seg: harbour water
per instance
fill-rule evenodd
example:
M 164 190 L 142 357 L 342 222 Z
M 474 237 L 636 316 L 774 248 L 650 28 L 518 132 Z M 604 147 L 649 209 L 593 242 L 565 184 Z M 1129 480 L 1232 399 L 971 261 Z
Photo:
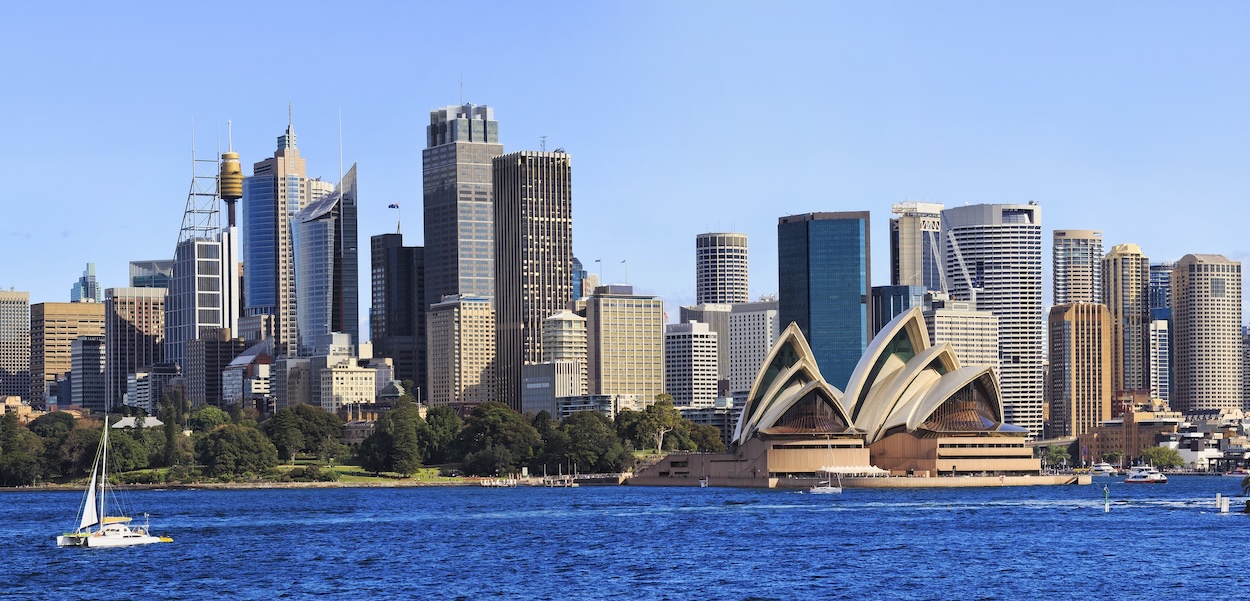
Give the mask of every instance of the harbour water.
M 1093 486 L 888 490 L 847 490 L 839 496 L 750 489 L 613 487 L 483 489 L 479 487 L 130 491 L 129 506 L 150 513 L 154 533 L 173 536 L 175 543 L 122 549 L 57 549 L 53 536 L 72 526 L 81 493 L 65 491 L 0 492 L 0 597 L 18 599 L 566 599 L 1085 599 L 1243 599 L 1250 589 L 1247 555 L 1250 517 L 1240 513 L 1246 498 L 1234 497 L 1230 515 L 1215 510 L 1215 494 L 1237 495 L 1240 478 L 1178 476 L 1165 485 L 1125 485 L 1120 478 L 1095 478 Z M 1111 512 L 1104 513 L 1103 484 L 1110 488 Z

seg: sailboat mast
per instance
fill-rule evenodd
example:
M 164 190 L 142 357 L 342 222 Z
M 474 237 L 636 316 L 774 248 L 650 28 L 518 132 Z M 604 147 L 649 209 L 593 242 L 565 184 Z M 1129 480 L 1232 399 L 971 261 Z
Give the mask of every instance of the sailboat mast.
M 105 482 L 107 479 L 107 467 L 108 439 L 109 426 L 108 421 L 108 413 L 104 414 L 104 431 L 102 439 L 102 446 L 100 472 L 99 507 L 98 517 L 102 529 L 105 516 Z

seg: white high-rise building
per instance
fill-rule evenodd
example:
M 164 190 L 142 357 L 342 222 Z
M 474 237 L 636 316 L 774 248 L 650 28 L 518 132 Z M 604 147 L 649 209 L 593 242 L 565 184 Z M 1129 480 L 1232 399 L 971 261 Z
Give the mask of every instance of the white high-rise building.
M 744 392 L 749 390 L 769 352 L 780 334 L 780 325 L 778 317 L 778 304 L 776 300 L 762 300 L 754 303 L 742 303 L 733 305 L 729 317 L 729 348 L 728 352 L 729 374 L 729 392 Z
M 1043 435 L 1043 378 L 1042 363 L 1044 338 L 1042 288 L 1042 246 L 1041 209 L 1035 202 L 1027 204 L 990 204 L 965 206 L 947 209 L 942 212 L 942 223 L 945 240 L 945 271 L 951 297 L 961 300 L 971 300 L 974 296 L 976 309 L 992 312 L 999 320 L 999 375 L 1006 422 L 1028 429 L 1033 439 Z
M 1169 322 L 1165 319 L 1155 319 L 1150 322 L 1149 329 L 1149 345 L 1150 365 L 1149 370 L 1151 398 L 1169 400 L 1170 396 L 1171 356 Z
M 1169 399 L 1172 409 L 1186 414 L 1204 410 L 1241 409 L 1241 291 L 1241 262 L 1227 260 L 1223 255 L 1189 254 L 1178 261 L 1172 273 L 1173 380 Z
M 1102 268 L 1103 248 L 1101 231 L 1092 230 L 1054 230 L 1052 247 L 1053 257 L 1052 281 L 1053 287 L 1053 305 L 1073 303 L 1102 303 Z
M 555 313 L 542 322 L 542 363 L 576 363 L 577 383 L 570 396 L 578 396 L 587 394 L 587 340 L 586 319 L 566 310 Z
M 667 392 L 673 397 L 674 405 L 681 407 L 707 407 L 712 405 L 717 397 L 718 368 L 717 355 L 717 333 L 704 323 L 690 322 L 667 325 L 665 335 L 665 378 Z
M 704 233 L 696 236 L 696 296 L 698 304 L 723 304 L 747 302 L 749 293 L 747 235 L 740 233 Z

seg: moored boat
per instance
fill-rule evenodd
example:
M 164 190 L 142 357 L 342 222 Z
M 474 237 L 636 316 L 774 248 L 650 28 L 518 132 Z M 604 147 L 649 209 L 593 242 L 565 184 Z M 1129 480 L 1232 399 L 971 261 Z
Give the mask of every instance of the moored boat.
M 1108 463 L 1104 462 L 1096 463 L 1089 469 L 1092 476 L 1112 476 L 1116 474 L 1116 469 Z
M 1168 480 L 1166 475 L 1163 474 L 1158 470 L 1152 466 L 1133 467 L 1124 481 L 1126 483 L 1157 484 L 1166 484 Z

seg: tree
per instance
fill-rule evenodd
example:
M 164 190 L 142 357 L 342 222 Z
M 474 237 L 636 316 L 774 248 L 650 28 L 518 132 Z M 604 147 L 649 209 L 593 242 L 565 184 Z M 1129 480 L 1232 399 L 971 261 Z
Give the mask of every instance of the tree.
M 663 451 L 665 435 L 674 430 L 683 419 L 672 403 L 671 396 L 663 393 L 656 395 L 656 402 L 643 411 L 643 416 L 638 426 L 639 432 L 648 443 L 654 443 L 657 454 Z
M 529 464 L 541 449 L 541 439 L 536 429 L 522 416 L 505 405 L 498 403 L 487 403 L 476 407 L 459 436 L 460 448 L 466 452 L 464 461 L 466 470 L 481 475 L 492 475 L 496 473 L 512 473 Z
M 618 439 L 622 440 L 625 444 L 630 445 L 636 448 L 641 448 L 644 441 L 644 435 L 641 430 L 644 416 L 643 412 L 630 410 L 624 410 L 617 413 L 614 423 Z
M 391 456 L 392 447 L 390 434 L 382 430 L 377 430 L 362 442 L 357 452 L 357 457 L 361 464 L 362 468 L 376 475 L 386 471 L 390 471 L 392 467 Z
M 1142 448 L 1141 455 L 1143 461 L 1159 469 L 1171 469 L 1179 467 L 1184 464 L 1179 452 L 1175 449 L 1157 446 Z
M 720 430 L 714 426 L 708 425 L 698 425 L 683 419 L 683 423 L 686 427 L 685 432 L 687 439 L 690 440 L 694 447 L 692 450 L 702 452 L 721 453 L 725 452 L 726 447 L 721 437 Z
M 173 467 L 182 463 L 187 456 L 183 451 L 183 447 L 181 443 L 185 438 L 182 434 L 181 419 L 177 412 L 174 395 L 167 394 L 161 406 L 161 413 L 164 424 L 162 430 L 164 437 L 164 445 L 162 451 L 162 463 L 168 467 Z
M 594 411 L 581 411 L 572 414 L 561 423 L 561 428 L 568 437 L 567 451 L 565 455 L 571 468 L 575 465 L 580 470 L 597 472 L 614 471 L 604 460 L 607 452 L 618 443 L 612 423 L 606 416 Z
M 93 424 L 97 427 L 80 427 L 70 432 L 62 438 L 54 454 L 51 458 L 51 462 L 60 474 L 70 477 L 85 474 L 90 469 L 100 442 L 101 432 L 99 428 L 100 423 L 93 420 L 80 420 L 79 425 Z
M 1103 454 L 1103 461 L 1111 465 L 1120 466 L 1124 457 L 1124 452 L 1116 450 Z
M 422 434 L 428 427 L 420 416 L 417 404 L 401 399 L 394 409 L 386 414 L 380 424 L 391 436 L 391 469 L 405 476 L 410 476 L 420 468 L 425 454 L 421 439 L 429 439 L 428 433 Z
M 199 462 L 203 464 L 210 475 L 219 476 L 233 476 L 250 473 L 260 473 L 276 466 L 278 462 L 277 449 L 258 429 L 232 424 L 228 424 L 217 428 L 196 443 L 195 448 Z
M 273 417 L 263 423 L 260 428 L 272 439 L 275 435 L 275 427 L 281 425 L 284 429 L 293 426 L 299 431 L 301 439 L 300 444 L 292 449 L 292 453 L 319 455 L 323 442 L 326 438 L 341 439 L 343 423 L 336 415 L 314 406 L 305 404 L 297 404 L 282 409 Z M 290 436 L 287 431 L 283 436 Z
M 108 452 L 110 472 L 120 473 L 149 467 L 149 455 L 146 447 L 124 430 L 118 429 L 111 429 L 109 436 L 109 447 Z
M 288 408 L 284 408 L 271 419 L 266 422 L 267 434 L 277 449 L 280 459 L 293 462 L 297 453 L 305 447 L 305 440 L 295 413 Z
M 40 460 L 44 450 L 42 438 L 19 424 L 15 413 L 6 413 L 0 420 L 0 485 L 11 486 L 33 484 L 44 474 Z
M 56 411 L 42 415 L 28 424 L 28 429 L 42 438 L 49 439 L 55 439 L 66 434 L 74 428 L 75 419 L 72 414 L 62 411 Z
M 429 439 L 426 445 L 431 463 L 441 463 L 452 461 L 455 453 L 455 441 L 464 423 L 453 408 L 443 406 L 429 408 L 425 420 L 428 426 Z
M 1070 458 L 1070 454 L 1067 448 L 1061 445 L 1050 445 L 1044 450 L 1043 455 L 1044 463 L 1053 467 L 1066 463 Z
M 229 415 L 217 407 L 211 406 L 205 406 L 191 413 L 189 417 L 189 423 L 190 429 L 196 432 L 209 432 L 222 425 L 230 422 Z

